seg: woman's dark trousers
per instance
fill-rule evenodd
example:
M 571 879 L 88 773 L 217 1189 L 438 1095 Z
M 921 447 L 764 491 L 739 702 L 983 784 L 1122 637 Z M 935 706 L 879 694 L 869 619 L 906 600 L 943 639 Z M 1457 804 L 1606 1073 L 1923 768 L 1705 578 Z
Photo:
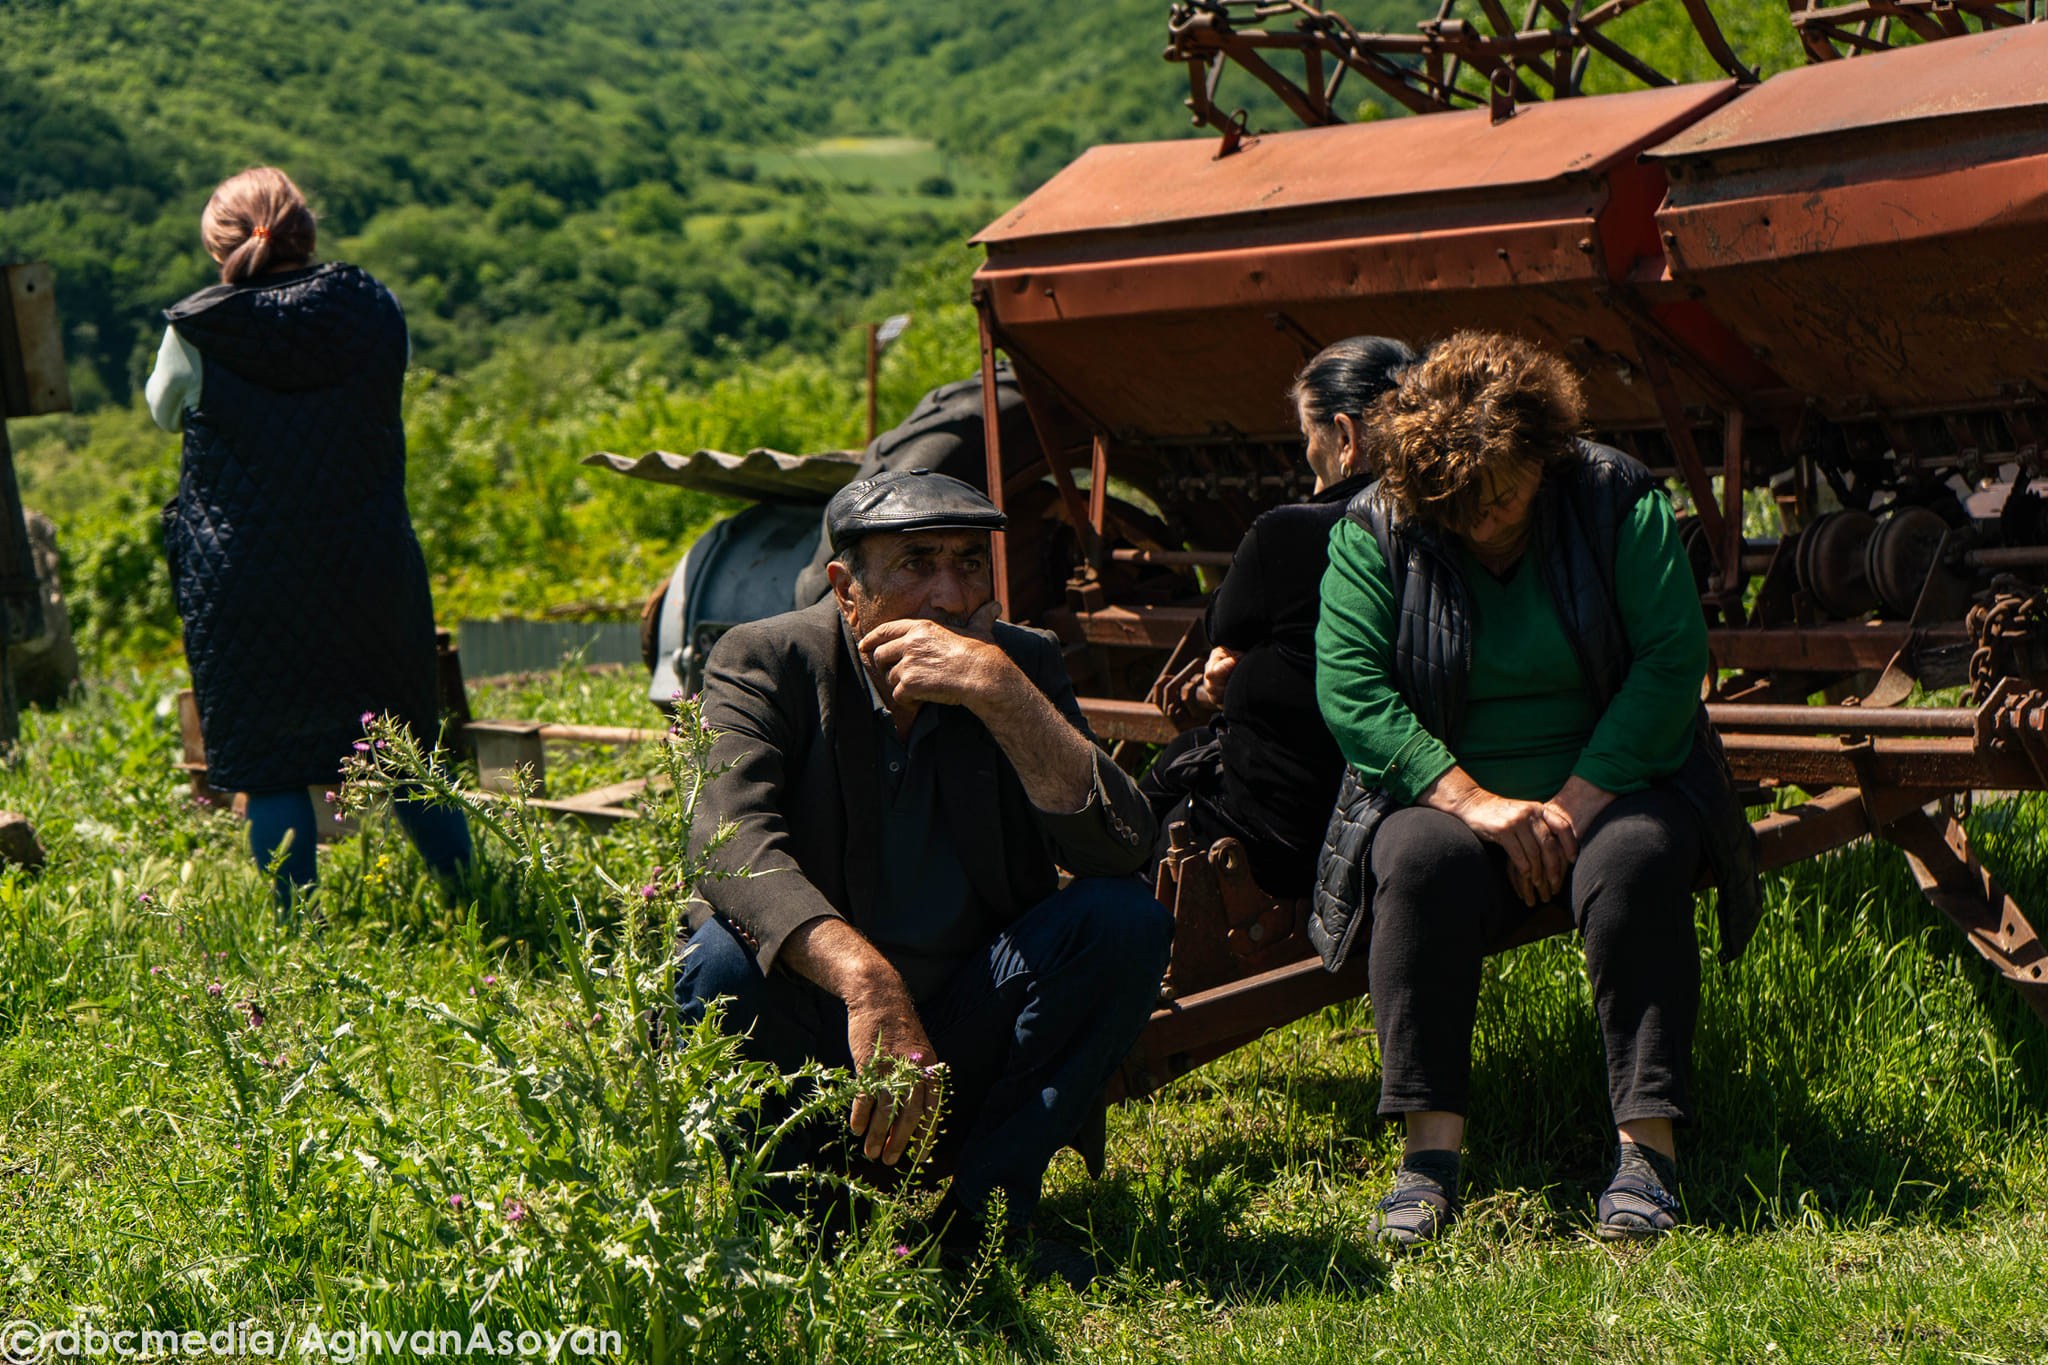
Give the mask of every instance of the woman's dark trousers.
M 1618 1123 L 1650 1117 L 1690 1121 L 1690 1060 L 1698 1003 L 1700 973 L 1692 894 L 1705 854 L 1697 817 L 1682 795 L 1655 788 L 1618 797 L 1595 819 L 1572 868 L 1566 895 L 1584 942 L 1586 967 L 1605 1048 L 1613 1119 Z M 1483 957 L 1533 914 L 1510 888 L 1505 850 L 1482 841 L 1455 816 L 1416 805 L 1390 813 L 1376 834 L 1370 855 L 1376 879 L 1369 970 L 1371 999 L 1382 1059 L 1382 1115 L 1422 1111 L 1468 1112 L 1472 1038 Z

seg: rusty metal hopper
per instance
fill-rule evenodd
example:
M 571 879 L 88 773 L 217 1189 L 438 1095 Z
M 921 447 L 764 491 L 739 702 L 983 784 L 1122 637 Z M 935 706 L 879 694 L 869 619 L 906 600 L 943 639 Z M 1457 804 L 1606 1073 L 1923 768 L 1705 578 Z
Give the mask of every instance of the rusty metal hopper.
M 1669 199 L 1657 217 L 1675 283 L 1695 288 L 1707 306 L 1792 386 L 1841 419 L 1877 408 L 1893 413 L 1973 409 L 2048 381 L 2048 314 L 2039 301 L 2048 272 L 2048 25 L 2030 24 L 1782 72 L 1647 153 L 1671 177 Z
M 979 235 L 989 257 L 976 279 L 998 343 L 1019 360 L 1023 377 L 1059 394 L 1079 426 L 1123 441 L 1292 434 L 1284 390 L 1307 352 L 1346 335 L 1378 332 L 1421 343 L 1466 326 L 1516 331 L 1570 354 L 1587 374 L 1594 421 L 1603 426 L 1655 423 L 1659 410 L 1647 385 L 1636 383 L 1634 326 L 1649 318 L 1740 383 L 1770 383 L 1750 355 L 1679 291 L 1657 292 L 1665 270 L 1650 214 L 1665 192 L 1663 168 L 1640 163 L 1638 154 L 1726 104 L 1737 88 L 1724 81 L 1525 106 L 1498 123 L 1484 110 L 1298 130 L 1250 138 L 1220 157 L 1213 142 L 1192 140 L 1096 147 Z

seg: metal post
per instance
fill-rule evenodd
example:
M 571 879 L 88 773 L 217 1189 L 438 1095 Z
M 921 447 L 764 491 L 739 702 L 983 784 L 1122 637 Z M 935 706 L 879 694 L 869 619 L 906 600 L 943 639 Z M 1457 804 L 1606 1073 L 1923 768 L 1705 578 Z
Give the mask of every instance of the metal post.
M 20 737 L 18 703 L 8 646 L 33 639 L 43 631 L 41 593 L 20 499 L 6 428 L 4 398 L 0 398 L 0 617 L 4 617 L 4 628 L 0 628 L 0 753 L 11 752 Z
M 999 511 L 1004 509 L 1004 459 L 1001 442 L 996 370 L 996 346 L 991 301 L 985 288 L 977 288 L 974 297 L 979 323 L 980 359 L 988 495 Z M 994 588 L 1004 619 L 1014 619 L 1010 602 L 1006 534 L 998 530 L 991 535 Z M 1048 458 L 1056 458 L 1048 445 Z
M 865 324 L 866 388 L 866 441 L 871 444 L 878 434 L 878 328 L 876 324 Z
M 42 593 L 19 494 L 6 427 L 6 418 L 69 410 L 71 406 L 50 268 L 45 262 L 0 268 L 0 752 L 10 753 L 19 737 L 18 701 L 5 646 L 26 642 L 41 635 L 44 627 Z

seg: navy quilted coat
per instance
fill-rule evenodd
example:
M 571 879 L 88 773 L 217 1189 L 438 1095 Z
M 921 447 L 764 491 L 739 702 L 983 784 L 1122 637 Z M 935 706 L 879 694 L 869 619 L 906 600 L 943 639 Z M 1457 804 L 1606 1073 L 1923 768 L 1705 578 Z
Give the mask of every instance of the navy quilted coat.
M 203 359 L 202 402 L 186 415 L 180 488 L 163 512 L 166 551 L 200 715 L 211 784 L 223 790 L 266 792 L 331 782 L 362 733 L 362 712 L 390 712 L 429 738 L 437 720 L 435 641 L 428 577 L 405 503 L 401 390 L 409 349 L 404 319 L 395 298 L 365 271 L 336 262 L 201 290 L 164 314 Z

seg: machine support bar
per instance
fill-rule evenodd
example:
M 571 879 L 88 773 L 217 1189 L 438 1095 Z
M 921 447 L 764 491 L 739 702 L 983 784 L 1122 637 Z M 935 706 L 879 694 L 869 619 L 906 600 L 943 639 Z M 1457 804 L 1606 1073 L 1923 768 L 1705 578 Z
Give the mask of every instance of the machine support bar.
M 1091 453 L 1091 483 L 1089 494 L 1088 518 L 1098 547 L 1103 543 L 1106 533 L 1106 511 L 1108 476 L 1108 437 L 1098 431 L 1093 438 Z
M 988 494 L 1000 512 L 1004 505 L 1003 471 L 993 325 L 990 299 L 985 288 L 975 290 L 974 299 L 978 317 L 986 466 Z M 997 531 L 991 534 L 991 553 L 994 595 L 1006 620 L 1012 617 L 1005 532 Z
M 2020 910 L 1976 860 L 1961 826 L 1951 815 L 1930 816 L 1925 808 L 1943 793 L 1882 786 L 1839 786 L 1808 802 L 1755 820 L 1762 868 L 1786 867 L 1877 832 L 1903 849 L 1924 894 L 1962 928 L 1974 946 L 2010 980 L 2036 1011 L 2048 1019 L 2048 955 Z M 1111 1100 L 1140 1099 L 1187 1071 L 1325 1006 L 1366 993 L 1366 960 L 1360 955 L 1334 975 L 1312 957 L 1187 994 L 1158 1008 L 1109 1087 Z
M 1676 460 L 1706 536 L 1706 543 L 1717 569 L 1729 576 L 1723 561 L 1728 545 L 1728 533 L 1715 493 L 1696 444 L 1682 402 L 1675 387 L 1669 362 L 1654 340 L 1637 331 L 1637 350 L 1663 419 Z
M 1883 837 L 1901 848 L 1923 896 L 1953 921 L 1975 949 L 2016 988 L 2036 1014 L 2048 1022 L 2048 953 L 2018 905 L 1976 858 L 1960 821 L 1946 812 L 1937 817 L 1917 809 L 1893 821 L 1883 829 Z
M 1728 407 L 1724 412 L 1722 516 L 1723 530 L 1723 550 L 1718 559 L 1722 567 L 1721 591 L 1728 604 L 1723 613 L 1733 624 L 1741 622 L 1741 598 L 1745 577 L 1743 570 L 1745 474 L 1742 449 L 1745 431 L 1745 413 L 1738 407 Z

